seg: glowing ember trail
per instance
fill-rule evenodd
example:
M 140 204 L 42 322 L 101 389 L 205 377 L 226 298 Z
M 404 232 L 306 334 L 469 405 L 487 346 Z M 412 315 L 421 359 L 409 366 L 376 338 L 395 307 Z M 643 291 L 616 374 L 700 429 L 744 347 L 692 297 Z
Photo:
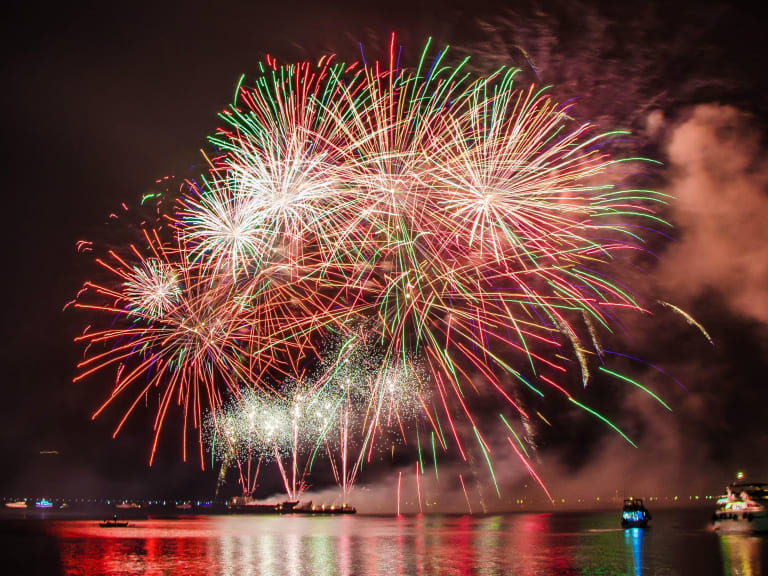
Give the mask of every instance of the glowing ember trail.
M 459 477 L 462 488 L 466 501 L 468 509 L 468 513 L 471 515 L 472 514 L 472 510 L 471 506 L 462 475 L 460 474 L 459 473 Z

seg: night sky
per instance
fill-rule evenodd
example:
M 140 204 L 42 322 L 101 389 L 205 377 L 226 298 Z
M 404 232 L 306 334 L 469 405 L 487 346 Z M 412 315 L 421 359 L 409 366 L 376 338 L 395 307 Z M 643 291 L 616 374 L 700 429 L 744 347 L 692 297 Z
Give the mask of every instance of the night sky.
M 697 489 L 718 491 L 737 469 L 768 479 L 767 371 L 768 349 L 768 159 L 764 24 L 756 15 L 717 3 L 651 3 L 635 12 L 611 2 L 443 2 L 335 3 L 255 2 L 87 2 L 49 7 L 14 1 L 4 5 L 2 23 L 4 242 L 2 384 L 0 455 L 0 495 L 213 496 L 215 472 L 201 472 L 195 459 L 181 464 L 178 442 L 165 435 L 155 466 L 147 467 L 152 413 L 140 410 L 115 440 L 111 436 L 118 414 L 89 419 L 112 387 L 111 373 L 71 383 L 82 348 L 72 342 L 87 321 L 73 309 L 62 311 L 92 271 L 91 263 L 74 249 L 77 240 L 114 241 L 106 219 L 124 203 L 135 205 L 160 177 L 194 173 L 207 137 L 218 125 L 216 113 L 229 103 L 239 75 L 256 73 L 258 62 L 268 53 L 284 62 L 316 58 L 332 50 L 345 60 L 358 59 L 358 41 L 374 52 L 394 32 L 413 63 L 428 35 L 461 55 L 471 53 L 473 69 L 485 73 L 504 63 L 523 67 L 528 80 L 551 84 L 558 99 L 578 98 L 577 112 L 605 128 L 630 128 L 636 136 L 627 149 L 661 160 L 665 164 L 648 175 L 649 184 L 680 199 L 664 215 L 675 224 L 674 241 L 653 245 L 659 259 L 635 264 L 624 277 L 644 298 L 670 301 L 690 312 L 711 333 L 714 347 L 680 316 L 657 308 L 654 318 L 637 320 L 615 339 L 616 348 L 661 367 L 685 385 L 687 393 L 672 380 L 655 379 L 674 408 L 673 415 L 633 405 L 637 397 L 595 381 L 591 401 L 637 435 L 639 450 L 619 445 L 605 430 L 566 411 L 555 413 L 557 427 L 539 433 L 541 475 L 559 490 L 586 490 L 594 476 L 626 480 L 628 466 L 642 463 L 649 487 L 666 482 L 678 489 L 695 477 Z M 629 360 L 622 368 L 640 378 L 650 372 Z

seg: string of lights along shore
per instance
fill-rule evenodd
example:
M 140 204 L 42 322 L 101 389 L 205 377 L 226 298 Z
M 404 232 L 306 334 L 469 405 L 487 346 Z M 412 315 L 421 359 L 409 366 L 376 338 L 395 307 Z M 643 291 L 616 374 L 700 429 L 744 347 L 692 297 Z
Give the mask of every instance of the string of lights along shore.
M 670 408 L 656 392 L 617 371 L 600 342 L 628 314 L 645 314 L 648 308 L 630 287 L 613 280 L 624 255 L 648 250 L 646 237 L 670 226 L 654 212 L 667 201 L 666 195 L 633 184 L 633 175 L 648 170 L 655 161 L 612 154 L 612 142 L 628 138 L 624 131 L 602 131 L 575 120 L 571 103 L 557 103 L 546 86 L 519 84 L 518 70 L 505 68 L 484 76 L 469 72 L 467 62 L 427 41 L 421 54 L 406 54 L 392 36 L 387 57 L 346 62 L 327 54 L 315 62 L 280 63 L 266 56 L 255 77 L 242 77 L 203 153 L 204 169 L 167 191 L 126 202 L 115 225 L 123 229 L 123 244 L 82 241 L 79 248 L 97 261 L 99 273 L 85 283 L 75 302 L 89 325 L 77 339 L 85 347 L 75 380 L 109 372 L 115 383 L 93 417 L 109 411 L 117 434 L 136 410 L 155 410 L 150 464 L 164 435 L 179 436 L 181 457 L 236 470 L 244 493 L 252 493 L 259 474 L 278 474 L 289 499 L 299 498 L 322 460 L 346 498 L 372 461 L 412 457 L 407 474 L 440 476 L 440 460 L 474 466 L 499 493 L 495 470 L 500 461 L 529 473 L 551 500 L 536 470 L 534 424 L 545 422 L 548 403 L 580 412 L 633 443 L 621 426 L 580 398 L 595 372 L 646 392 L 663 412 Z M 490 442 L 489 431 L 503 429 L 505 443 Z M 183 425 L 176 431 L 165 425 L 174 411 Z M 465 488 L 466 474 L 450 480 Z

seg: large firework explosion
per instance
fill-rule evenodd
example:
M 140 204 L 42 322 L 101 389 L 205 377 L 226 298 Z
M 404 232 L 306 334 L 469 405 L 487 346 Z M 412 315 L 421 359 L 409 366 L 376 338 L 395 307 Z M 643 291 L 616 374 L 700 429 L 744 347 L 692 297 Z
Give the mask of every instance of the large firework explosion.
M 325 56 L 316 64 L 279 65 L 268 57 L 251 85 L 240 80 L 233 104 L 220 114 L 224 126 L 212 137 L 207 173 L 189 183 L 161 223 L 144 231 L 142 242 L 97 261 L 108 272 L 104 282 L 87 282 L 76 306 L 96 310 L 107 326 L 78 337 L 88 345 L 78 378 L 112 367 L 117 374 L 113 390 L 95 416 L 121 395 L 133 394 L 133 401 L 116 429 L 151 391 L 159 395 L 151 462 L 167 410 L 175 403 L 184 411 L 184 455 L 188 428 L 196 430 L 202 465 L 203 425 L 206 412 L 223 458 L 237 461 L 245 493 L 256 481 L 243 462 L 275 460 L 290 498 L 299 494 L 315 456 L 325 454 L 345 495 L 381 438 L 396 437 L 416 445 L 423 474 L 422 442 L 431 443 L 437 476 L 437 446 L 467 461 L 468 445 L 478 447 L 493 474 L 488 428 L 473 412 L 474 399 L 497 404 L 512 450 L 536 479 L 525 444 L 530 418 L 525 399 L 559 394 L 632 441 L 614 424 L 576 398 L 596 365 L 657 397 L 652 391 L 604 367 L 598 332 L 611 331 L 621 310 L 644 311 L 629 289 L 610 281 L 610 267 L 624 251 L 644 250 L 639 230 L 668 225 L 653 214 L 664 195 L 626 184 L 644 158 L 612 158 L 608 143 L 621 132 L 598 133 L 588 124 L 575 124 L 568 111 L 537 86 L 516 87 L 514 68 L 479 77 L 466 71 L 466 61 L 450 65 L 446 49 L 429 58 L 429 42 L 415 68 L 404 68 L 393 38 L 388 60 L 345 64 Z

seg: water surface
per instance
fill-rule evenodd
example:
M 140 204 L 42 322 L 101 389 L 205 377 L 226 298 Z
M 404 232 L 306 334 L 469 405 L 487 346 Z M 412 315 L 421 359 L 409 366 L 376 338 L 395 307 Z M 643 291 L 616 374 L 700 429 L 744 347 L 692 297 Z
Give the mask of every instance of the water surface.
M 219 516 L 132 521 L 128 528 L 100 528 L 97 521 L 48 521 L 7 528 L 0 534 L 11 551 L 8 574 L 115 575 L 184 575 L 188 574 L 245 576 L 278 575 L 402 576 L 437 575 L 651 575 L 655 576 L 698 575 L 759 576 L 768 572 L 768 536 L 720 536 L 709 529 L 706 509 L 655 511 L 650 529 L 621 529 L 617 512 L 516 514 L 497 516 L 432 516 L 399 518 L 360 516 L 327 517 Z

